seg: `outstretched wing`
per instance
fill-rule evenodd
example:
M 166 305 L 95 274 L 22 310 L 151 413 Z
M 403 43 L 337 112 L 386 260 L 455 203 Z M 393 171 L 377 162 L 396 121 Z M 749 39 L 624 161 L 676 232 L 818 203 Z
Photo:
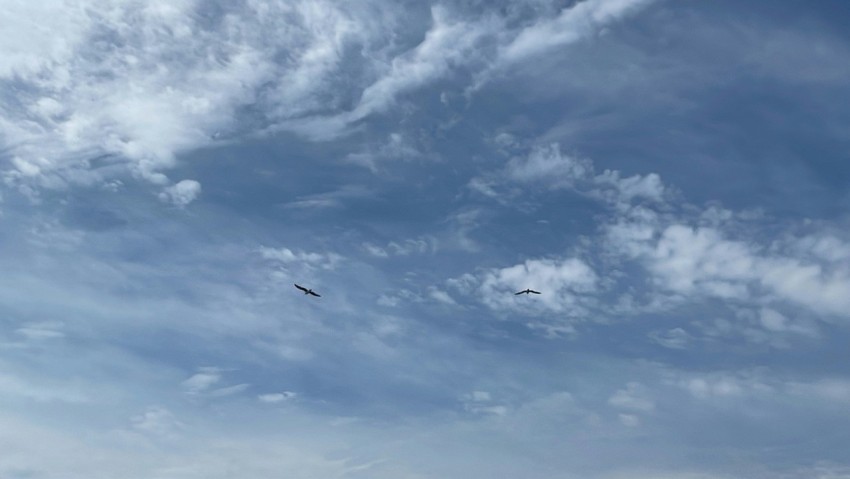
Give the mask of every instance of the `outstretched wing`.
M 536 294 L 540 294 L 542 293 L 534 290 L 527 290 L 531 293 Z
M 301 286 L 297 284 L 294 284 L 295 287 L 300 290 L 306 293 L 307 291 L 308 293 L 308 289 Z
M 524 290 L 522 291 L 518 291 L 520 292 L 515 293 L 515 295 L 520 295 L 528 292 Z
M 308 291 L 309 294 L 317 297 L 321 297 L 322 296 L 312 291 Z

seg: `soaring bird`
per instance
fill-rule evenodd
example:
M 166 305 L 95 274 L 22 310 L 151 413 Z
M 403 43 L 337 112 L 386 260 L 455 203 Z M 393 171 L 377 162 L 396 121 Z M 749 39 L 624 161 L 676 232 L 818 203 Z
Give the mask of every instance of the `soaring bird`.
M 533 293 L 534 294 L 541 294 L 540 292 L 529 289 L 525 289 L 527 290 L 520 291 L 514 294 L 516 295 Z
M 300 290 L 304 292 L 305 295 L 309 294 L 317 297 L 321 297 L 319 294 L 315 293 L 312 289 L 308 289 L 301 286 L 297 284 L 294 284 L 295 287 Z

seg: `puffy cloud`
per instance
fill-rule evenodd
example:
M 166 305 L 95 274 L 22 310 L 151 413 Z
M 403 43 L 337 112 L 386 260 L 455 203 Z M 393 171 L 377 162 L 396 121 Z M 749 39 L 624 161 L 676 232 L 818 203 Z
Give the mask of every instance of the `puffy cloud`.
M 166 202 L 169 202 L 179 207 L 183 207 L 194 201 L 199 195 L 201 191 L 201 187 L 200 183 L 194 180 L 182 180 L 176 184 L 166 188 L 159 194 L 159 199 Z
M 647 268 L 656 284 L 665 290 L 683 295 L 707 296 L 725 299 L 753 299 L 759 297 L 789 302 L 806 307 L 819 314 L 845 316 L 850 306 L 850 296 L 843 293 L 850 290 L 850 264 L 834 263 L 828 267 L 821 261 L 806 260 L 780 253 L 766 251 L 751 243 L 727 239 L 719 229 L 708 227 L 694 227 L 681 224 L 672 224 L 659 230 L 652 225 L 639 223 L 631 226 L 615 225 L 609 236 L 615 248 L 637 257 Z M 638 235 L 627 235 L 626 231 L 644 231 Z M 775 319 L 767 321 L 774 326 L 778 324 Z
M 601 173 L 596 173 L 594 164 L 591 160 L 563 153 L 559 144 L 554 143 L 534 147 L 527 155 L 512 157 L 500 171 L 472 178 L 468 185 L 471 189 L 488 197 L 505 201 L 541 188 L 548 190 L 570 190 L 603 200 L 608 203 L 621 209 L 627 209 L 634 202 L 662 203 L 669 194 L 659 175 L 654 173 L 624 177 L 618 170 L 605 170 Z M 516 187 L 528 187 L 527 191 Z
M 518 157 L 510 160 L 505 169 L 505 174 L 510 180 L 522 183 L 547 183 L 551 188 L 572 187 L 577 181 L 589 179 L 593 173 L 593 165 L 591 161 L 562 154 L 558 143 L 536 148 L 526 157 Z
M 468 274 L 450 281 L 450 286 L 463 291 L 474 292 L 481 301 L 490 308 L 498 310 L 510 310 L 542 315 L 553 312 L 561 312 L 573 317 L 583 314 L 585 300 L 597 291 L 599 281 L 595 272 L 588 264 L 578 258 L 546 259 L 531 259 L 519 264 L 499 269 L 490 269 L 474 274 Z M 533 289 L 543 293 L 532 297 L 517 296 L 513 293 L 527 288 Z

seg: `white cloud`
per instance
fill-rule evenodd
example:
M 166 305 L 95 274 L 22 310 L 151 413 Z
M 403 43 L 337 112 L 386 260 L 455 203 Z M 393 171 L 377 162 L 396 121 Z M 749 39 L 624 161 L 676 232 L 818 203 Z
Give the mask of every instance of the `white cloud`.
M 619 413 L 618 418 L 622 424 L 628 427 L 636 427 L 640 425 L 640 419 L 637 415 L 629 414 Z
M 437 240 L 430 236 L 422 237 L 404 240 L 399 242 L 391 241 L 384 246 L 380 246 L 369 243 L 364 243 L 363 248 L 371 255 L 377 257 L 386 258 L 392 256 L 408 256 L 418 254 L 432 253 L 436 251 L 437 247 Z
M 653 0 L 586 0 L 563 9 L 557 18 L 543 20 L 525 29 L 511 42 L 502 51 L 502 61 L 509 63 L 530 57 L 556 47 L 573 43 L 600 30 L 606 25 L 623 17 L 650 3 Z
M 775 388 L 758 377 L 745 373 L 739 374 L 719 373 L 707 374 L 680 380 L 680 385 L 694 397 L 700 399 L 713 399 L 736 398 L 748 396 L 770 394 Z
M 498 30 L 499 24 L 493 19 L 486 19 L 473 23 L 451 18 L 451 14 L 442 7 L 432 7 L 433 24 L 423 40 L 415 49 L 401 56 L 394 58 L 385 75 L 364 90 L 359 103 L 350 115 L 350 120 L 357 120 L 366 116 L 373 112 L 383 110 L 401 93 L 421 86 L 445 75 L 454 64 L 468 62 L 476 56 L 476 49 L 481 46 L 481 41 Z
M 850 289 L 850 265 L 838 263 L 828 268 L 823 263 L 804 260 L 777 253 L 760 251 L 759 247 L 745 242 L 726 239 L 719 229 L 707 227 L 693 227 L 681 224 L 671 224 L 653 234 L 654 225 L 637 222 L 637 226 L 624 227 L 622 221 L 609 231 L 609 238 L 617 249 L 638 257 L 645 264 L 653 279 L 662 289 L 683 295 L 708 296 L 726 299 L 754 299 L 763 291 L 767 293 L 765 299 L 773 298 L 803 306 L 821 314 L 845 316 L 850 307 L 850 296 L 844 293 Z M 627 228 L 633 231 L 641 227 L 646 233 L 629 236 L 624 233 Z
M 637 382 L 629 382 L 624 389 L 617 390 L 609 399 L 608 402 L 611 406 L 621 409 L 640 412 L 652 412 L 655 408 L 655 402 L 649 397 L 649 393 L 645 386 Z
M 228 396 L 240 393 L 244 391 L 250 387 L 250 384 L 245 383 L 219 388 L 209 391 L 209 395 L 215 397 L 221 397 Z
M 200 368 L 200 371 L 182 382 L 185 393 L 194 396 L 223 397 L 237 394 L 244 391 L 251 386 L 245 383 L 215 388 L 222 380 L 222 369 L 211 367 Z
M 554 188 L 567 188 L 572 186 L 578 181 L 585 180 L 591 177 L 593 173 L 593 164 L 589 160 L 576 158 L 572 156 L 562 154 L 557 143 L 546 146 L 534 148 L 527 157 L 517 157 L 510 160 L 505 168 L 505 174 L 510 180 L 522 183 L 538 183 L 543 182 Z
M 787 390 L 792 394 L 803 397 L 810 398 L 816 398 L 833 402 L 839 405 L 850 405 L 850 380 L 843 378 L 825 378 L 809 382 L 792 382 L 787 385 Z
M 789 233 L 769 241 L 759 239 L 759 225 L 765 221 L 764 213 L 749 211 L 733 212 L 713 204 L 703 207 L 681 203 L 680 193 L 663 184 L 658 174 L 625 176 L 614 169 L 597 174 L 592 161 L 562 153 L 558 143 L 532 148 L 528 154 L 511 158 L 501 169 L 472 178 L 469 188 L 506 205 L 523 205 L 529 198 L 537 202 L 542 194 L 556 194 L 561 190 L 568 190 L 599 201 L 608 208 L 608 217 L 601 222 L 602 241 L 588 248 L 587 256 L 600 260 L 608 267 L 624 267 L 628 274 L 609 275 L 592 290 L 559 292 L 560 304 L 548 302 L 543 296 L 523 307 L 526 312 L 540 311 L 540 305 L 551 311 L 569 311 L 581 316 L 584 305 L 601 304 L 608 314 L 629 315 L 644 311 L 662 312 L 683 304 L 719 300 L 735 311 L 763 311 L 758 318 L 737 313 L 738 324 L 722 335 L 734 335 L 776 347 L 788 347 L 791 336 L 817 338 L 820 332 L 811 317 L 823 320 L 850 317 L 850 258 L 850 243 L 834 230 L 813 231 L 800 238 Z M 449 284 L 468 292 L 479 290 L 486 303 L 495 309 L 520 309 L 506 297 L 508 275 L 517 280 L 521 268 L 469 275 L 454 278 Z M 652 340 L 665 347 L 682 350 L 694 337 L 680 327 L 649 334 Z M 570 324 L 528 324 L 552 336 L 556 328 L 569 334 L 575 331 Z M 615 302 L 601 301 L 602 293 L 620 290 L 621 295 Z M 524 274 L 523 282 L 533 282 L 536 275 Z
M 504 201 L 514 198 L 523 193 L 531 193 L 542 187 L 548 190 L 571 190 L 600 199 L 620 209 L 628 209 L 632 203 L 646 202 L 653 203 L 662 203 L 669 194 L 658 174 L 638 175 L 624 178 L 618 170 L 605 170 L 600 174 L 596 174 L 594 163 L 590 160 L 563 153 L 559 144 L 553 143 L 535 147 L 525 156 L 512 157 L 501 170 L 494 173 L 473 178 L 468 185 L 471 189 L 488 197 Z M 517 186 L 529 188 L 525 191 L 519 190 Z
M 126 170 L 162 186 L 169 181 L 163 172 L 175 164 L 177 154 L 247 133 L 246 128 L 293 130 L 317 139 L 335 137 L 366 116 L 392 108 L 399 96 L 454 74 L 458 70 L 487 73 L 491 68 L 582 38 L 648 3 L 634 0 L 589 0 L 564 9 L 556 19 L 538 18 L 529 27 L 515 31 L 497 14 L 468 19 L 443 5 L 432 8 L 432 23 L 421 42 L 411 47 L 397 41 L 409 28 L 408 10 L 368 1 L 297 0 L 289 2 L 243 2 L 220 15 L 212 10 L 199 14 L 202 5 L 192 1 L 140 3 L 127 0 L 86 5 L 56 0 L 38 5 L 15 4 L 4 10 L 7 27 L 0 36 L 0 45 L 6 53 L 0 63 L 0 84 L 14 83 L 15 98 L 0 98 L 0 137 L 13 158 L 3 174 L 6 182 L 32 193 L 34 187 L 61 188 L 71 183 L 101 183 Z M 357 62 L 363 76 L 350 78 L 350 62 Z M 400 149 L 398 153 L 407 157 L 411 150 Z M 97 167 L 89 160 L 100 157 Z
M 413 159 L 422 158 L 423 154 L 414 146 L 410 139 L 403 135 L 398 133 L 391 133 L 385 142 L 376 146 L 370 147 L 359 152 L 346 155 L 345 161 L 365 167 L 376 173 L 378 170 L 379 161 L 405 161 Z
M 32 374 L 25 378 L 10 373 L 0 373 L 0 396 L 6 396 L 21 397 L 38 402 L 56 402 L 81 404 L 91 402 L 92 398 L 77 385 L 73 384 L 66 385 L 58 381 L 40 378 Z
M 36 341 L 41 340 L 61 338 L 65 337 L 65 333 L 60 330 L 64 327 L 61 322 L 38 322 L 34 323 L 28 323 L 16 329 L 15 332 L 20 335 L 30 340 Z
M 673 328 L 666 331 L 655 331 L 650 333 L 649 336 L 655 342 L 665 347 L 672 349 L 685 349 L 689 342 L 693 340 L 692 336 L 682 328 Z
M 160 436 L 172 436 L 180 432 L 185 426 L 179 421 L 174 416 L 168 409 L 157 406 L 148 407 L 145 412 L 132 418 L 132 424 L 133 428 L 139 431 Z
M 295 200 L 283 205 L 285 208 L 294 209 L 312 210 L 316 209 L 339 208 L 345 206 L 346 203 L 352 200 L 366 198 L 372 195 L 372 191 L 356 185 L 346 185 L 339 189 L 334 191 L 301 196 Z
M 295 399 L 298 395 L 294 392 L 288 391 L 284 391 L 279 393 L 273 393 L 261 394 L 256 397 L 260 402 L 273 404 L 291 400 Z
M 516 265 L 499 269 L 491 269 L 472 275 L 466 275 L 450 281 L 449 285 L 463 291 L 474 292 L 483 303 L 493 309 L 532 312 L 539 314 L 554 312 L 565 312 L 572 316 L 583 313 L 583 298 L 596 292 L 598 285 L 598 276 L 588 264 L 577 258 L 565 259 L 532 259 Z M 517 296 L 513 293 L 528 288 L 540 291 L 541 295 Z
M 442 290 L 435 288 L 431 288 L 429 291 L 429 296 L 434 299 L 441 303 L 446 304 L 453 305 L 457 304 L 455 300 L 446 292 Z
M 176 184 L 166 188 L 159 194 L 159 199 L 165 202 L 169 202 L 179 207 L 183 207 L 194 201 L 198 197 L 201 192 L 201 187 L 200 183 L 194 180 L 182 180 Z
M 259 248 L 260 255 L 265 259 L 281 263 L 285 265 L 301 266 L 308 268 L 318 268 L 326 270 L 334 270 L 343 259 L 343 257 L 335 253 L 320 253 L 300 251 L 293 251 L 286 247 L 276 248 L 272 248 L 263 246 Z
M 53 1 L 49 7 L 16 5 L 5 10 L 7 24 L 23 26 L 4 30 L 0 44 L 10 46 L 0 65 L 0 82 L 14 79 L 20 86 L 16 101 L 0 103 L 5 121 L 0 122 L 0 134 L 19 158 L 6 179 L 20 184 L 35 176 L 41 186 L 58 185 L 65 181 L 93 181 L 105 174 L 87 165 L 87 158 L 107 154 L 111 163 L 127 163 L 134 173 L 158 183 L 166 180 L 159 171 L 174 164 L 175 154 L 213 142 L 220 132 L 239 134 L 239 112 L 261 100 L 270 121 L 325 108 L 331 98 L 329 76 L 339 66 L 345 47 L 381 31 L 367 27 L 370 20 L 358 26 L 351 9 L 329 1 L 300 1 L 280 3 L 245 2 L 215 22 L 195 11 L 202 7 L 193 1 L 89 3 L 84 9 L 72 2 Z
M 631 468 L 624 471 L 619 471 L 601 476 L 598 479 L 736 479 L 731 476 L 704 472 L 682 471 L 648 470 L 646 469 Z
M 509 410 L 506 406 L 502 405 L 494 404 L 491 394 L 486 391 L 474 391 L 462 396 L 463 406 L 465 410 L 474 414 L 489 415 L 500 417 L 508 414 Z
M 183 387 L 188 394 L 197 394 L 208 391 L 212 386 L 221 381 L 221 375 L 216 368 L 205 368 L 204 371 L 195 374 L 182 382 Z
M 791 332 L 811 336 L 817 336 L 817 330 L 810 325 L 793 321 L 781 313 L 769 308 L 762 308 L 759 313 L 760 324 L 769 331 L 774 332 Z

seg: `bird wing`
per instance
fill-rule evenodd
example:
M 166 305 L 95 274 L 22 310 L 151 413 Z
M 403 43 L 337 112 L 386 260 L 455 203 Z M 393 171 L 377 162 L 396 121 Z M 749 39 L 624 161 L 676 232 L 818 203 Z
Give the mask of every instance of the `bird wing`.
M 295 287 L 300 290 L 306 292 L 308 291 L 307 288 L 305 288 L 297 284 L 294 284 Z
M 309 294 L 317 297 L 321 297 L 322 296 L 312 291 L 309 291 Z
M 530 293 L 536 294 L 540 294 L 542 293 L 534 290 L 529 290 Z
M 525 291 L 522 291 L 515 293 L 515 295 L 519 295 L 525 293 Z

